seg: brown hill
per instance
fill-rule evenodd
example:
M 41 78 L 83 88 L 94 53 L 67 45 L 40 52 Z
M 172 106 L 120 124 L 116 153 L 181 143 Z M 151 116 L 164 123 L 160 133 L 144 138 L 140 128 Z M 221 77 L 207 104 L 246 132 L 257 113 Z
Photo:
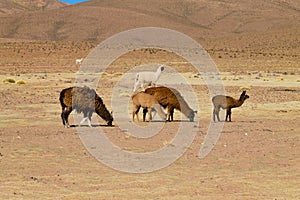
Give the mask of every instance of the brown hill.
M 213 1 L 209 0 L 194 1 L 190 0 L 164 0 L 166 1 L 154 0 L 150 1 L 146 0 L 92 0 L 88 2 L 70 6 L 61 7 L 49 10 L 41 10 L 28 12 L 24 12 L 14 15 L 5 15 L 0 18 L 0 37 L 5 38 L 31 39 L 46 40 L 101 40 L 121 31 L 133 28 L 148 26 L 156 26 L 169 28 L 177 30 L 189 35 L 196 39 L 227 36 L 245 33 L 250 33 L 261 32 L 294 28 L 298 29 L 300 26 L 300 2 L 291 0 L 276 0 L 263 2 L 259 0 L 248 1 L 228 0 L 217 0 Z M 57 2 L 57 1 L 36 0 L 34 5 L 40 5 L 38 2 L 44 3 Z M 4 2 L 13 2 L 5 0 Z
M 1 0 L 0 3 L 0 13 L 1 15 L 8 14 L 13 14 L 21 12 L 28 11 L 43 10 L 54 9 L 62 7 L 68 5 L 57 0 Z

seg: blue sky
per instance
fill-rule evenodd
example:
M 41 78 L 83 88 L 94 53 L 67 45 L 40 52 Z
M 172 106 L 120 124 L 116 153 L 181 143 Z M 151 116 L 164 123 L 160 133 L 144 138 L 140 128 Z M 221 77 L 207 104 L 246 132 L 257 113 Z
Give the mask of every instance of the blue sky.
M 59 0 L 59 1 L 71 4 L 74 4 L 87 1 L 88 0 Z

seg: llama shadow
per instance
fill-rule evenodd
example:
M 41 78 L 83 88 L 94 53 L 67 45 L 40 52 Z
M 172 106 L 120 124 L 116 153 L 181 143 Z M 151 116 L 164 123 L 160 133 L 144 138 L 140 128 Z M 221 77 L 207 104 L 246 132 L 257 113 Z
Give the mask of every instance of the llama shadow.
M 154 123 L 164 123 L 168 121 L 158 120 L 152 120 L 149 122 Z M 148 122 L 150 121 L 145 121 Z
M 253 120 L 245 121 L 247 120 L 243 120 L 241 121 L 237 121 L 235 122 L 248 123 L 256 123 L 258 121 Z
M 191 121 L 187 120 L 175 120 L 171 121 L 165 120 L 167 121 L 159 120 L 151 120 L 150 122 L 152 123 L 168 123 L 177 122 L 175 123 L 182 122 L 186 122 L 184 123 L 189 122 Z M 150 121 L 146 121 L 143 123 L 150 123 L 148 122 Z M 142 122 L 144 121 L 139 121 Z M 131 120 L 130 122 L 132 122 Z
M 170 123 L 174 122 L 179 123 L 179 122 L 190 123 L 191 121 L 187 119 L 188 120 L 180 120 L 166 121 L 166 122 Z M 195 122 L 195 121 L 194 120 L 194 122 Z
M 213 123 L 218 123 L 222 122 L 227 123 L 233 123 L 237 121 L 224 121 L 226 120 L 214 121 L 212 120 Z
M 192 122 L 188 120 L 175 120 L 171 121 L 165 120 L 167 121 L 159 120 L 151 120 L 150 122 L 152 123 L 178 123 L 182 122 L 187 123 Z M 144 123 L 150 123 L 148 122 L 150 121 L 144 121 L 146 122 L 140 121 L 141 124 L 141 122 Z M 133 121 L 128 121 L 131 122 Z
M 252 120 L 248 121 L 227 121 L 223 120 L 219 121 L 214 121 L 212 120 L 213 123 L 223 122 L 228 123 L 256 123 L 256 121 L 254 120 L 250 121 Z
M 115 125 L 110 125 L 112 126 L 108 125 L 92 125 L 92 127 L 90 128 L 97 127 L 115 127 Z M 89 129 L 89 126 L 87 125 L 80 125 L 82 126 L 76 125 L 71 125 L 69 126 L 73 128 L 76 127 L 74 128 L 79 127 L 88 127 Z

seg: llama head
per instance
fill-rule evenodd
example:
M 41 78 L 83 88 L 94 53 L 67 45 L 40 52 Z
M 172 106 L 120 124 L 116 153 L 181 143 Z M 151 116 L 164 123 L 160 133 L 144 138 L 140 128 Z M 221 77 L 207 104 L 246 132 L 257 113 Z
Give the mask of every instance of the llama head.
M 242 101 L 246 100 L 246 99 L 250 98 L 247 94 L 246 96 L 246 91 L 243 91 L 241 95 L 239 100 Z
M 111 118 L 108 122 L 107 120 L 107 123 L 108 126 L 112 126 L 113 118 L 113 111 L 110 112 Z
M 188 117 L 190 121 L 190 122 L 194 122 L 194 118 L 196 113 L 198 112 L 196 111 L 194 111 L 192 110 L 189 115 Z
M 164 71 L 164 65 L 160 65 L 158 69 L 159 72 L 160 70 L 160 72 Z
M 108 126 L 112 126 L 112 122 L 113 120 L 109 121 L 107 123 Z

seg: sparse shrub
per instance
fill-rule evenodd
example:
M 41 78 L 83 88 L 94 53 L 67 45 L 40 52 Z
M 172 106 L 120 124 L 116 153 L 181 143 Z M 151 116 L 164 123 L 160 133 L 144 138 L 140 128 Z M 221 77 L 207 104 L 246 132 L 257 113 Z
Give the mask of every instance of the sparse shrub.
M 116 76 L 122 76 L 124 74 L 122 72 L 118 72 L 113 74 Z
M 109 74 L 105 72 L 101 72 L 100 75 L 103 76 L 105 76 Z
M 3 82 L 4 83 L 6 84 L 11 83 L 15 83 L 15 80 L 11 78 L 6 78 L 8 79 L 4 79 Z
M 252 88 L 249 86 L 242 86 L 241 85 L 240 90 L 245 91 L 250 90 Z
M 17 81 L 17 84 L 22 85 L 20 84 L 25 84 L 25 81 L 21 80 Z

